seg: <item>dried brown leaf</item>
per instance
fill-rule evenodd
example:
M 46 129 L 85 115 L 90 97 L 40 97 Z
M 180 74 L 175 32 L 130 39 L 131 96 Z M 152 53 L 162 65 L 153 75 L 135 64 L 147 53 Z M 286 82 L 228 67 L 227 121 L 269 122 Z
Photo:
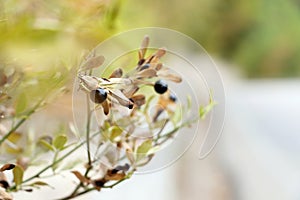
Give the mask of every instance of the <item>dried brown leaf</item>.
M 145 37 L 143 38 L 139 52 L 139 58 L 140 60 L 143 59 L 146 53 L 147 49 L 149 45 L 149 40 L 150 42 L 149 36 L 145 35 L 147 36 L 143 36 Z
M 113 181 L 118 181 L 125 178 L 126 174 L 125 173 L 121 171 L 121 172 L 116 173 L 115 174 L 113 170 L 108 170 L 107 173 L 104 178 L 106 181 L 115 180 Z
M 157 72 L 157 76 L 163 79 L 169 80 L 174 82 L 179 83 L 183 80 L 182 79 L 179 75 L 177 75 L 171 72 L 170 71 L 168 68 L 164 68 Z
M 76 171 L 72 171 L 73 174 L 78 178 L 81 183 L 90 183 L 90 180 L 81 174 L 80 172 Z
M 133 101 L 135 105 L 140 106 L 144 105 L 146 101 L 145 96 L 146 95 L 139 94 L 138 95 L 132 96 L 131 99 Z
M 117 68 L 119 69 L 114 70 L 112 74 L 111 74 L 109 78 L 121 78 L 123 74 L 123 70 L 121 68 Z
M 8 163 L 10 164 L 6 164 L 1 167 L 0 170 L 2 173 L 4 171 L 13 169 L 15 166 L 16 165 L 12 164 Z
M 166 49 L 164 48 L 160 48 L 160 50 L 159 48 L 155 54 L 155 57 L 159 59 L 166 54 Z
M 149 69 L 146 69 L 137 73 L 136 78 L 151 78 L 157 76 L 157 73 L 155 69 L 147 68 Z
M 79 76 L 79 77 L 81 84 L 81 86 L 85 89 L 92 90 L 96 90 L 99 86 L 99 84 L 98 79 L 92 76 L 82 75 Z
M 109 114 L 109 105 L 107 100 L 105 100 L 101 105 L 103 109 L 104 114 L 107 115 Z
M 113 89 L 109 90 L 112 97 L 116 99 L 120 104 L 126 107 L 131 107 L 133 104 L 120 90 L 116 89 Z
M 105 59 L 104 56 L 100 55 L 100 56 L 93 57 L 89 59 L 84 63 L 83 64 L 80 68 L 80 71 L 90 70 L 91 69 L 96 68 L 102 65 Z

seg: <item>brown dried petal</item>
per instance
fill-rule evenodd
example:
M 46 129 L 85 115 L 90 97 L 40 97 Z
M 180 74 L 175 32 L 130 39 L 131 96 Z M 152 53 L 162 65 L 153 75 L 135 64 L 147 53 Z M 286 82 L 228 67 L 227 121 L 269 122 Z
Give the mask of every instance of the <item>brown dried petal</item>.
M 155 70 L 159 71 L 160 70 L 162 69 L 163 65 L 162 63 L 157 63 L 155 66 Z
M 146 69 L 137 73 L 136 78 L 149 78 L 156 77 L 157 75 L 157 74 L 156 70 L 149 68 L 150 69 Z
M 4 165 L 0 168 L 1 173 L 2 172 L 8 170 L 10 170 L 14 168 L 16 166 L 13 164 L 6 164 Z
M 133 96 L 130 98 L 134 103 L 135 105 L 140 106 L 144 105 L 146 101 L 145 98 L 145 96 L 141 94 Z
M 101 56 L 93 57 L 89 59 L 80 67 L 80 71 L 90 70 L 91 69 L 96 68 L 102 65 L 105 59 L 104 56 L 100 55 Z
M 105 100 L 101 105 L 103 109 L 104 114 L 107 115 L 108 115 L 109 111 L 109 105 L 107 100 Z
M 126 174 L 124 172 L 112 173 L 115 171 L 111 170 L 108 170 L 107 173 L 104 178 L 106 181 L 112 180 L 117 181 L 125 178 Z
M 114 89 L 110 90 L 110 92 L 111 96 L 117 100 L 120 104 L 126 107 L 129 107 L 133 105 L 133 104 L 121 91 L 116 89 Z
M 124 89 L 123 88 L 121 92 L 127 97 L 129 98 L 130 97 L 134 95 L 139 89 L 139 87 L 136 87 L 138 86 L 131 84 L 133 85 L 128 85 L 130 86 L 126 87 Z
M 139 59 L 143 59 L 146 53 L 149 43 L 149 36 L 146 35 L 143 39 L 141 45 L 139 52 Z
M 166 54 L 166 49 L 164 48 L 160 48 L 160 50 L 159 48 L 155 54 L 155 57 L 159 59 Z
M 157 76 L 163 79 L 169 80 L 174 82 L 179 83 L 182 81 L 182 78 L 178 75 L 172 73 L 166 68 L 164 68 L 157 72 Z
M 121 68 L 117 68 L 119 69 L 114 70 L 112 74 L 111 74 L 109 78 L 121 78 L 123 74 L 123 70 Z
M 90 76 L 85 75 L 81 75 L 80 77 L 79 75 L 80 82 L 81 80 L 82 87 L 87 89 L 90 90 L 95 90 L 99 87 L 99 83 L 97 79 L 97 78 Z
M 88 183 L 91 181 L 80 173 L 81 172 L 76 171 L 72 171 L 73 174 L 78 178 L 81 183 Z

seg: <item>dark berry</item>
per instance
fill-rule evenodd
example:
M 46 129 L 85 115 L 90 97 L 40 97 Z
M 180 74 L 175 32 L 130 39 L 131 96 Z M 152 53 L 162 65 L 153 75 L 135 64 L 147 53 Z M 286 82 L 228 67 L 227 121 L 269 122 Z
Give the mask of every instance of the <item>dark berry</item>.
M 133 104 L 129 104 L 128 107 L 129 109 L 133 109 Z
M 177 100 L 177 98 L 172 92 L 169 97 L 170 100 L 174 102 L 178 101 Z
M 142 66 L 141 67 L 139 70 L 140 71 L 147 69 L 151 66 L 150 65 L 148 62 L 147 64 L 145 64 Z
M 91 91 L 90 96 L 91 100 L 95 103 L 98 103 L 99 104 L 103 102 L 107 99 L 107 93 L 103 88 L 99 88 L 95 90 L 93 90 Z
M 154 88 L 157 93 L 161 94 L 165 93 L 168 89 L 168 84 L 163 80 L 159 80 L 155 82 Z
M 139 60 L 138 65 L 142 65 L 145 61 L 145 59 L 141 58 L 143 59 Z

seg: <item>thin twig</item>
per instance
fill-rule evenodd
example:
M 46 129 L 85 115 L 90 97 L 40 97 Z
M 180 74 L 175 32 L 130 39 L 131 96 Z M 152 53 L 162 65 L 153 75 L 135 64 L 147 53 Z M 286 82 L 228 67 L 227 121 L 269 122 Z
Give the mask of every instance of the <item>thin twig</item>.
M 41 101 L 40 101 L 27 113 L 26 117 L 23 117 L 16 125 L 12 127 L 8 133 L 1 138 L 0 143 L 0 147 L 4 141 L 13 133 L 27 120 L 29 116 L 30 116 L 35 112 L 38 107 L 40 107 L 40 106 L 43 101 L 42 99 Z
M 50 164 L 44 168 L 34 175 L 28 178 L 22 182 L 22 184 L 26 183 L 36 178 L 39 178 L 42 173 L 43 173 L 55 165 L 56 165 L 61 162 L 66 158 L 73 153 L 83 145 L 86 141 L 83 141 L 71 150 L 68 152 L 63 156 L 58 159 L 53 163 Z M 96 135 L 100 133 L 98 132 L 97 132 L 95 133 L 90 137 L 92 138 L 96 136 Z M 16 187 L 17 186 L 13 186 L 8 190 L 14 190 Z

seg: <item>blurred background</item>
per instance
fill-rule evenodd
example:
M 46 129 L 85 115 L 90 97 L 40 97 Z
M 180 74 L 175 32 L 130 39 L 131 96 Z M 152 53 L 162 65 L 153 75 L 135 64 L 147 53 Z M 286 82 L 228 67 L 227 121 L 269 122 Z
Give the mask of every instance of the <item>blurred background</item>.
M 191 37 L 200 43 L 214 59 L 223 77 L 226 94 L 226 119 L 223 133 L 214 151 L 202 160 L 198 160 L 199 143 L 195 143 L 187 153 L 180 160 L 170 167 L 153 174 L 139 175 L 111 190 L 103 190 L 100 194 L 92 193 L 79 199 L 135 199 L 178 200 L 187 199 L 228 200 L 277 199 L 300 200 L 300 126 L 298 121 L 300 115 L 300 3 L 295 0 L 254 0 L 250 1 L 228 0 L 192 0 L 188 1 L 172 0 L 159 1 L 117 0 L 54 0 L 50 1 L 32 0 L 25 1 L 17 0 L 0 0 L 0 71 L 10 66 L 21 68 L 25 73 L 44 70 L 59 70 L 64 73 L 60 66 L 68 68 L 76 65 L 84 49 L 91 49 L 111 35 L 133 28 L 152 26 L 158 26 L 177 30 Z M 72 117 L 70 110 L 63 114 L 56 112 L 70 102 L 70 98 L 56 100 L 50 115 L 57 116 L 62 120 Z

